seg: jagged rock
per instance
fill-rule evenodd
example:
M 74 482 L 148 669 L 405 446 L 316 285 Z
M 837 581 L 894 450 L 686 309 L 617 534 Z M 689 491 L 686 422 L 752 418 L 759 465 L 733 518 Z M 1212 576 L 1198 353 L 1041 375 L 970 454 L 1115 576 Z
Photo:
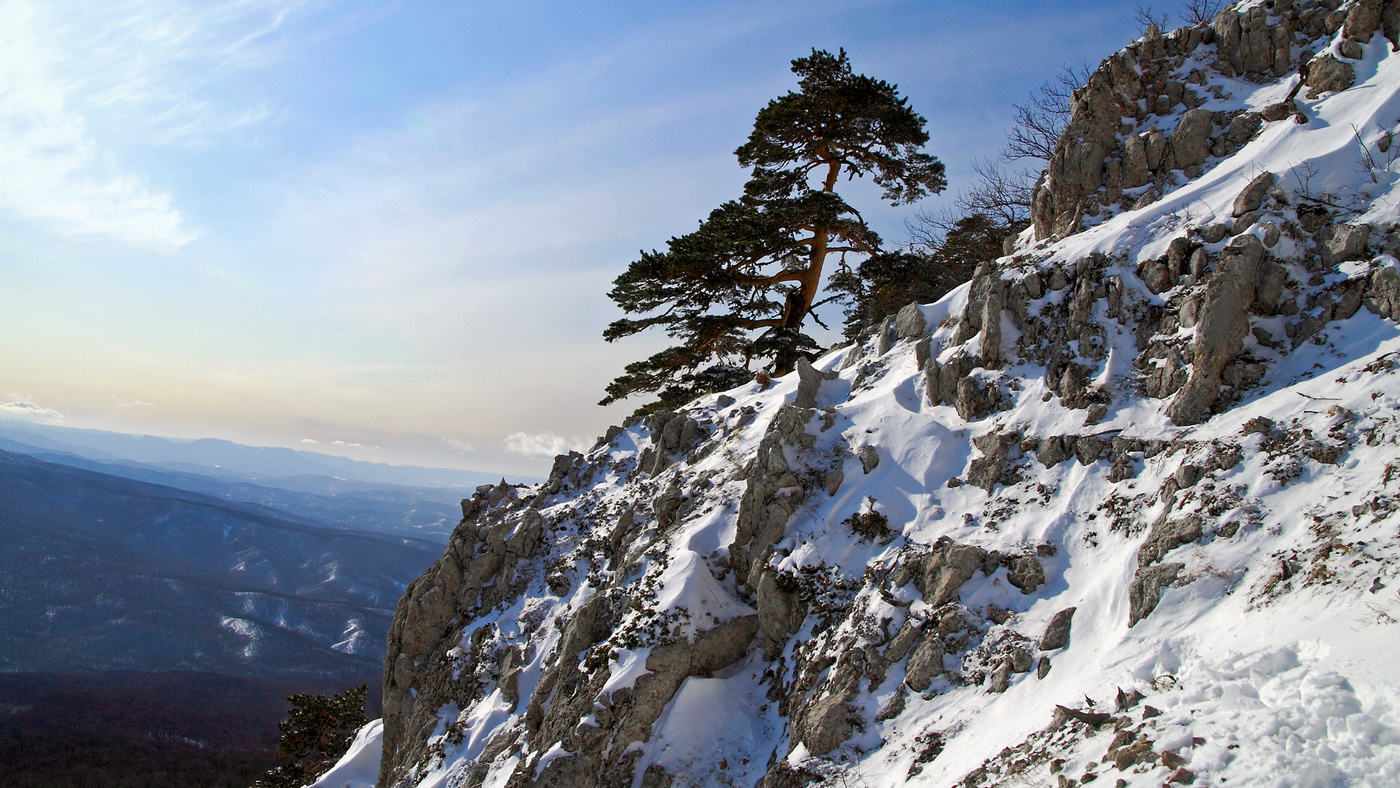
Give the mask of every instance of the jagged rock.
M 1008 573 L 1008 582 L 1022 591 L 1023 594 L 1030 594 L 1045 582 L 1045 573 L 1042 564 L 1035 557 L 1027 555 L 1014 558 L 1007 563 Z
M 1012 649 L 1009 653 L 1007 660 L 1013 672 L 1018 673 L 1024 673 L 1029 671 L 1034 664 L 1034 660 L 1030 652 L 1023 648 L 1018 647 Z
M 893 332 L 895 339 L 911 339 L 918 338 L 924 335 L 926 330 L 926 321 L 916 301 L 905 306 L 896 314 L 893 324 Z
M 1200 466 L 1190 463 L 1186 463 L 1181 466 L 1173 473 L 1172 477 L 1179 489 L 1186 489 L 1195 486 L 1203 476 L 1203 470 Z
M 1287 271 L 1281 266 L 1271 261 L 1265 261 L 1260 266 L 1255 297 L 1253 306 L 1255 311 L 1262 315 L 1271 315 L 1276 314 L 1282 297 L 1283 287 L 1287 279 Z
M 817 408 L 817 395 L 825 379 L 822 373 L 818 372 L 805 357 L 800 357 L 796 363 L 795 370 L 799 379 L 797 390 L 792 404 L 799 408 Z
M 1351 88 L 1355 82 L 1355 72 L 1352 65 L 1335 57 L 1329 53 L 1313 58 L 1307 66 L 1308 75 L 1305 83 L 1309 87 L 1308 98 L 1313 99 L 1325 93 L 1341 91 Z
M 854 366 L 860 362 L 864 356 L 863 345 L 859 342 L 852 345 L 836 369 L 840 370 L 844 370 Z
M 1203 533 L 1203 522 L 1199 515 L 1192 514 L 1182 519 L 1174 521 L 1160 521 L 1154 525 L 1138 552 L 1137 558 L 1140 566 L 1145 567 L 1158 561 L 1173 549 L 1181 545 L 1190 543 L 1200 538 Z
M 1040 641 L 1040 649 L 1048 651 L 1063 648 L 1068 645 L 1072 621 L 1076 608 L 1070 607 L 1059 611 L 1054 615 L 1046 628 L 1045 632 Z
M 1349 7 L 1343 27 L 1343 34 L 1347 40 L 1363 44 L 1368 43 L 1376 31 L 1381 28 L 1383 0 L 1355 0 Z
M 966 420 L 971 421 L 983 418 L 996 410 L 999 402 L 998 392 L 994 385 L 986 384 L 974 377 L 967 376 L 958 381 L 953 403 L 960 417 Z
M 925 335 L 915 346 L 915 355 L 916 367 L 922 370 L 926 368 L 927 363 L 931 360 L 932 352 L 931 344 L 933 337 Z
M 1005 305 L 1006 293 L 1006 284 L 993 264 L 983 262 L 977 270 L 970 286 L 967 306 L 963 313 L 953 340 L 954 344 L 959 344 L 981 334 L 980 353 L 983 367 L 995 368 L 1001 364 L 1001 313 Z
M 1249 330 L 1248 310 L 1253 302 L 1257 285 L 1258 267 L 1264 255 L 1262 243 L 1253 235 L 1239 236 L 1227 246 L 1207 287 L 1193 347 L 1193 368 L 1190 378 L 1176 395 L 1168 409 L 1168 415 L 1179 425 L 1197 424 L 1206 418 L 1222 383 L 1221 374 L 1227 364 L 1240 350 Z
M 645 422 L 653 441 L 653 446 L 643 451 L 637 463 L 640 470 L 654 476 L 666 470 L 675 461 L 675 455 L 690 450 L 703 434 L 703 430 L 697 421 L 683 413 L 661 410 L 648 415 Z
M 967 356 L 960 353 L 956 353 L 938 368 L 938 388 L 939 396 L 937 401 L 948 404 L 956 403 L 958 396 L 958 387 L 961 381 L 975 369 L 977 365 L 976 359 Z
M 793 767 L 786 760 L 780 758 L 767 772 L 756 788 L 802 788 L 821 779 L 821 775 L 803 767 Z
M 931 404 L 938 405 L 943 403 L 940 388 L 941 367 L 935 359 L 929 357 L 922 366 L 926 392 Z
M 745 491 L 740 501 L 735 538 L 730 547 L 730 564 L 740 582 L 750 588 L 756 587 L 773 544 L 782 538 L 788 521 L 801 503 L 803 496 L 785 456 L 784 448 L 811 446 L 812 436 L 805 431 L 815 411 L 786 404 L 780 406 L 745 473 L 747 480 Z
M 1368 255 L 1368 244 L 1372 228 L 1366 224 L 1338 224 L 1332 226 L 1320 246 L 1323 261 L 1327 266 L 1343 262 L 1366 259 Z
M 858 454 L 864 474 L 868 474 L 878 466 L 880 459 L 879 454 L 875 447 L 870 445 L 866 445 L 861 448 Z
M 876 352 L 876 356 L 884 356 L 889 350 L 893 344 L 892 327 L 894 320 L 893 316 L 887 318 L 880 324 L 876 334 L 877 339 Z
M 893 638 L 888 642 L 883 658 L 890 663 L 896 662 L 907 656 L 911 648 L 920 638 L 922 631 L 913 619 L 908 619 Z
M 944 652 L 941 639 L 934 632 L 925 635 L 912 650 L 906 664 L 905 684 L 917 692 L 927 690 L 934 677 L 944 672 L 943 660 Z
M 863 673 L 863 652 L 853 651 L 846 653 L 833 669 L 830 677 L 812 692 L 806 703 L 798 706 L 792 721 L 793 737 L 807 746 L 808 751 L 816 755 L 822 755 L 832 751 L 852 735 L 853 729 L 849 720 L 850 704 L 859 694 L 859 681 Z
M 1213 124 L 1213 113 L 1204 109 L 1195 109 L 1186 111 L 1170 135 L 1169 143 L 1173 159 L 1179 168 L 1203 164 L 1210 154 L 1210 141 Z
M 1009 683 L 1012 667 L 1009 661 L 1003 661 L 993 672 L 988 682 L 988 687 L 987 691 L 990 693 L 1004 693 L 1009 686 Z
M 1385 3 L 1382 12 L 1382 27 L 1385 38 L 1390 41 L 1392 52 L 1400 48 L 1400 4 L 1392 3 Z
M 653 764 L 646 769 L 639 784 L 639 788 L 670 788 L 673 784 L 673 777 L 661 767 Z
M 1288 71 L 1288 49 L 1280 47 L 1275 40 L 1275 30 L 1287 34 L 1286 19 L 1279 28 L 1269 25 L 1268 12 L 1261 4 L 1248 8 L 1242 15 L 1231 5 L 1217 14 L 1212 24 L 1217 50 L 1216 70 L 1228 76 L 1269 73 L 1280 76 Z
M 901 574 L 896 576 L 895 585 L 899 587 L 912 580 L 928 606 L 936 608 L 953 599 L 961 586 L 982 568 L 986 553 L 979 548 L 954 542 L 944 537 L 935 544 L 932 550 L 906 563 L 900 570 Z
M 1111 448 L 1111 444 L 1095 435 L 1086 435 L 1075 438 L 1073 453 L 1080 465 L 1090 465 L 1100 460 L 1108 458 Z
M 1048 468 L 1056 465 L 1073 455 L 1076 436 L 1053 436 L 1042 440 L 1036 450 L 1037 458 L 1042 465 Z
M 1041 657 L 1037 666 L 1036 673 L 1037 679 L 1044 679 L 1050 671 L 1052 666 L 1050 657 Z
M 1013 450 L 1018 448 L 1021 438 L 1020 433 L 989 433 L 977 436 L 972 439 L 973 445 L 981 454 L 970 462 L 967 482 L 991 492 L 995 485 L 1014 483 L 1015 480 L 1008 475 L 1007 462 Z
M 1400 271 L 1392 265 L 1386 265 L 1377 268 L 1370 276 L 1363 300 L 1366 308 L 1374 314 L 1393 319 L 1400 318 Z
M 1240 217 L 1260 209 L 1264 198 L 1277 182 L 1277 177 L 1271 172 L 1266 171 L 1253 178 L 1236 198 L 1233 205 L 1233 217 Z
M 1180 563 L 1172 563 L 1143 567 L 1139 567 L 1129 588 L 1129 599 L 1130 605 L 1128 626 L 1131 627 L 1149 615 L 1155 608 L 1160 600 L 1161 589 L 1174 583 L 1185 565 Z

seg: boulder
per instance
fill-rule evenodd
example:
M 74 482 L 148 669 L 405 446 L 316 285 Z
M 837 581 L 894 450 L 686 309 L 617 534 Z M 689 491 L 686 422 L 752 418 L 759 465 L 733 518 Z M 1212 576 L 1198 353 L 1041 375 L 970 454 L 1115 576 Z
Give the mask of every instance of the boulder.
M 799 357 L 795 369 L 797 373 L 799 380 L 796 394 L 792 404 L 799 408 L 817 408 L 817 395 L 825 377 L 812 366 L 810 362 L 804 357 Z
M 1022 591 L 1023 594 L 1030 594 L 1045 582 L 1045 573 L 1042 564 L 1035 557 L 1027 555 L 1017 557 L 1010 560 L 1007 565 L 1008 571 L 1008 582 Z
M 865 445 L 859 450 L 858 456 L 865 474 L 868 474 L 878 466 L 880 459 L 879 454 L 875 447 L 870 445 Z
M 1145 567 L 1159 560 L 1172 550 L 1181 545 L 1190 543 L 1200 538 L 1203 533 L 1203 523 L 1199 515 L 1192 514 L 1180 520 L 1161 522 L 1154 525 L 1138 552 L 1137 557 L 1140 566 Z
M 1382 8 L 1384 4 L 1382 0 L 1355 0 L 1348 10 L 1343 27 L 1343 34 L 1348 41 L 1364 44 L 1370 41 L 1375 32 L 1382 27 Z
M 953 403 L 960 417 L 968 421 L 980 419 L 996 411 L 1000 403 L 999 392 L 994 382 L 980 380 L 976 377 L 970 375 L 961 378 L 957 383 Z
M 1341 91 L 1352 87 L 1355 82 L 1355 72 L 1352 65 L 1328 53 L 1312 59 L 1307 66 L 1307 77 L 1304 83 L 1309 87 L 1308 98 L 1313 99 L 1325 93 Z
M 1161 590 L 1175 582 L 1185 565 L 1180 563 L 1171 563 L 1139 568 L 1130 584 L 1129 593 L 1129 628 L 1146 617 L 1154 610 L 1160 600 Z
M 1331 265 L 1344 262 L 1366 259 L 1369 255 L 1368 244 L 1372 228 L 1366 224 L 1338 224 L 1332 226 L 1320 246 L 1321 254 L 1324 264 Z
M 925 603 L 931 607 L 936 608 L 953 599 L 961 586 L 982 568 L 986 553 L 976 546 L 964 545 L 945 539 L 939 541 L 930 552 L 923 555 L 908 567 L 916 588 L 920 591 Z
M 1193 109 L 1184 113 L 1169 137 L 1169 144 L 1174 162 L 1179 168 L 1203 164 L 1209 155 L 1210 149 L 1210 140 L 1213 122 L 1213 113 L 1204 109 Z
M 911 339 L 918 338 L 924 335 L 926 331 L 926 321 L 916 301 L 905 306 L 896 314 L 893 324 L 894 339 Z
M 941 639 L 935 631 L 924 636 L 913 649 L 906 664 L 905 684 L 915 691 L 922 691 L 928 689 L 932 678 L 944 672 L 943 660 L 944 652 Z
M 1392 264 L 1377 268 L 1371 275 L 1362 300 L 1367 309 L 1378 316 L 1394 319 L 1400 318 L 1400 271 Z
M 1046 628 L 1045 632 L 1040 641 L 1040 649 L 1048 651 L 1063 648 L 1068 645 L 1072 621 L 1076 608 L 1070 607 L 1059 611 L 1054 615 Z
M 1271 172 L 1265 171 L 1252 179 L 1236 198 L 1233 205 L 1233 217 L 1241 217 L 1248 213 L 1260 210 L 1264 198 L 1277 182 L 1276 176 Z

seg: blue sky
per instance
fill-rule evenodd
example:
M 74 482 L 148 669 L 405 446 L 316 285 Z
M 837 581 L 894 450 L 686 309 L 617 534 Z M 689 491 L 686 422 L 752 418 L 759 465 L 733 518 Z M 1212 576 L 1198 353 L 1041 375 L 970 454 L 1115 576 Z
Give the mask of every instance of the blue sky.
M 538 474 L 555 451 L 593 438 L 635 407 L 594 405 L 621 366 L 662 346 L 659 336 L 606 345 L 599 333 L 616 315 L 607 285 L 636 255 L 688 230 L 714 206 L 738 194 L 746 175 L 732 158 L 762 104 L 795 86 L 787 63 L 814 48 L 846 48 L 857 71 L 896 83 L 929 122 L 930 151 L 947 164 L 953 191 L 966 186 L 973 160 L 996 153 L 1015 103 L 1064 64 L 1096 63 L 1139 33 L 1130 6 L 1119 2 L 782 2 L 646 3 L 106 0 L 99 2 L 0 0 L 0 415 L 127 431 L 332 451 L 363 459 Z M 947 197 L 896 211 L 857 185 L 852 197 L 889 243 L 904 241 L 903 222 L 916 210 L 937 209 Z

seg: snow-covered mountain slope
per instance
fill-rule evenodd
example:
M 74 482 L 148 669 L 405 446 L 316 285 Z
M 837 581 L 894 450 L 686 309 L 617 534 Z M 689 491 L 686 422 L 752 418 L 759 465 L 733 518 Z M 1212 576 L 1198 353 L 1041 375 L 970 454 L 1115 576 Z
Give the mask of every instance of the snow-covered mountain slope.
M 1400 2 L 1275 2 L 1231 5 L 1208 27 L 1149 35 L 1104 64 L 1077 98 L 1073 119 L 1036 197 L 1036 226 L 1010 255 L 937 304 L 908 307 L 860 346 L 835 350 L 766 389 L 754 384 L 613 430 L 588 454 L 560 457 L 546 485 L 484 487 L 471 499 L 442 559 L 407 591 L 389 634 L 379 786 L 969 785 L 1400 785 L 1399 627 L 1400 387 L 1400 211 L 1393 134 L 1400 123 Z

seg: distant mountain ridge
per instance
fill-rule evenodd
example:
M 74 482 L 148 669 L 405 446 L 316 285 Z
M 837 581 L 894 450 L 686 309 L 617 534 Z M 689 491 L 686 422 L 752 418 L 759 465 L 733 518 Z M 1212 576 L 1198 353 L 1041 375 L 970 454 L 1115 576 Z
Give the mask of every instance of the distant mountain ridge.
M 0 670 L 201 670 L 243 675 L 359 675 L 379 664 L 390 615 L 407 582 L 429 565 L 440 549 L 438 542 L 297 522 L 260 508 L 197 493 L 48 462 L 0 450 L 0 644 Z
M 188 440 L 0 420 L 0 436 L 37 448 L 70 453 L 101 461 L 127 461 L 165 468 L 250 481 L 282 480 L 306 476 L 330 477 L 342 480 L 427 488 L 440 487 L 463 491 L 468 495 L 477 486 L 499 480 L 499 476 L 475 471 L 395 465 L 357 460 L 317 452 L 276 447 L 254 447 L 214 438 Z

